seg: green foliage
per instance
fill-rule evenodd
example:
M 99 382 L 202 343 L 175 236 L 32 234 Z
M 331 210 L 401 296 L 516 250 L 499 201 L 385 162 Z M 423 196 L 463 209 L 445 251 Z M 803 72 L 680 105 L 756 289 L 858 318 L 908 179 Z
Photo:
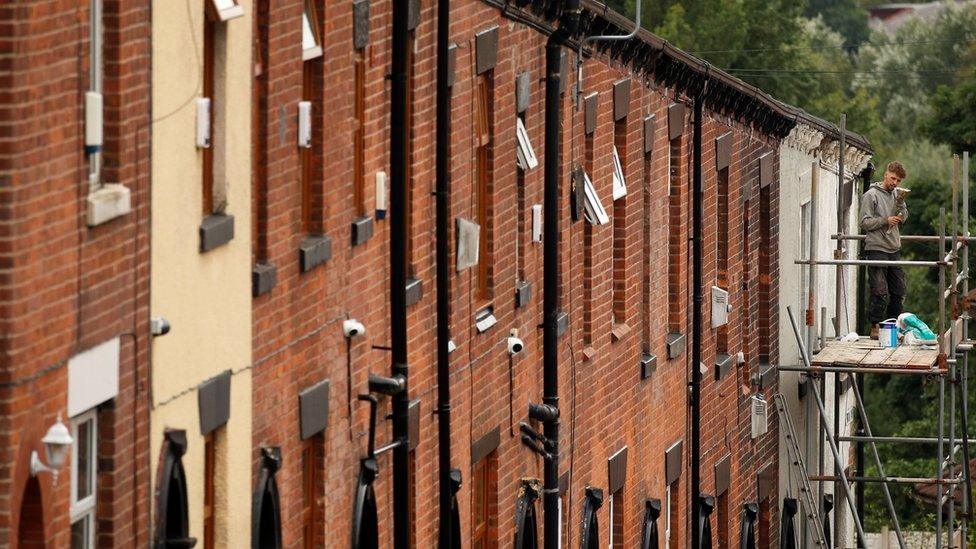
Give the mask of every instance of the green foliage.
M 967 80 L 955 87 L 939 86 L 929 104 L 932 114 L 922 125 L 923 132 L 934 141 L 948 144 L 954 152 L 971 151 L 976 151 L 976 68 L 972 72 L 973 78 Z
M 869 42 L 860 49 L 858 67 L 860 71 L 854 82 L 854 88 L 865 90 L 878 101 L 880 118 L 887 134 L 885 140 L 889 142 L 905 141 L 916 138 L 920 124 L 931 112 L 929 99 L 933 90 L 940 86 L 953 86 L 959 82 L 960 68 L 970 65 L 973 59 L 972 41 L 976 38 L 976 6 L 963 7 L 948 7 L 938 16 L 931 20 L 918 19 L 907 22 L 893 34 L 875 33 Z
M 809 0 L 804 15 L 810 18 L 821 16 L 829 27 L 843 36 L 847 45 L 858 46 L 869 38 L 868 17 L 868 11 L 855 0 Z
M 694 2 L 683 2 L 676 0 L 644 0 L 642 4 L 642 25 L 682 49 L 703 57 L 717 67 L 733 72 L 746 69 L 788 69 L 800 62 L 804 53 L 793 47 L 802 23 L 803 4 L 790 0 L 702 0 Z M 784 97 L 783 80 L 754 77 L 743 73 L 740 78 L 763 88 L 777 97 Z M 635 0 L 611 0 L 606 3 L 613 9 L 632 17 L 635 9 Z M 757 49 L 764 51 L 741 51 Z

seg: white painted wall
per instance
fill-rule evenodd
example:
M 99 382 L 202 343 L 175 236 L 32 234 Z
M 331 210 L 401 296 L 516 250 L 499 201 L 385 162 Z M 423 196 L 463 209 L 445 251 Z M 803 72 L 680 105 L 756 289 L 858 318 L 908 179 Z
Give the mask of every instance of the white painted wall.
M 806 284 L 806 268 L 793 262 L 804 258 L 809 245 L 802 242 L 811 229 L 804 225 L 803 207 L 812 201 L 811 182 L 814 171 L 819 175 L 816 210 L 817 226 L 816 237 L 818 258 L 831 258 L 837 245 L 829 236 L 837 232 L 838 186 L 836 144 L 811 128 L 798 126 L 780 146 L 779 258 L 779 358 L 782 365 L 800 365 L 801 359 L 787 311 L 790 306 L 802 331 L 807 307 Z M 799 400 L 798 390 L 801 374 L 794 372 L 781 372 L 779 376 L 780 397 L 784 400 L 791 415 L 801 451 L 809 452 L 804 457 L 814 470 L 820 453 L 816 449 L 818 422 L 815 402 L 811 395 Z M 821 330 L 821 307 L 827 308 L 826 337 L 836 337 L 832 321 L 837 313 L 835 304 L 837 267 L 820 266 L 818 273 L 815 316 L 816 334 Z M 803 511 L 796 471 L 792 468 L 786 446 L 785 431 L 780 429 L 780 496 L 800 499 L 801 509 L 796 518 L 798 533 L 803 531 Z M 839 312 L 842 336 L 856 326 L 856 268 L 846 266 L 843 273 L 842 304 Z M 840 521 L 848 547 L 852 545 L 853 528 L 843 494 L 835 495 L 831 522 Z M 855 411 L 853 392 L 848 391 L 840 396 L 841 434 L 848 434 L 855 424 L 852 420 Z M 845 159 L 848 178 L 862 169 L 868 158 L 863 152 L 850 149 Z M 833 427 L 834 377 L 827 374 L 824 400 L 828 414 L 828 421 Z M 826 445 L 823 449 L 823 474 L 833 474 L 833 456 Z M 848 216 L 847 233 L 856 232 L 856 196 Z M 849 443 L 840 446 L 840 454 L 846 463 L 849 456 Z M 846 254 L 848 258 L 855 258 L 858 250 L 852 241 Z M 824 493 L 833 493 L 833 484 L 823 483 Z M 819 493 L 817 482 L 812 484 L 815 494 Z M 809 539 L 805 546 L 813 546 Z

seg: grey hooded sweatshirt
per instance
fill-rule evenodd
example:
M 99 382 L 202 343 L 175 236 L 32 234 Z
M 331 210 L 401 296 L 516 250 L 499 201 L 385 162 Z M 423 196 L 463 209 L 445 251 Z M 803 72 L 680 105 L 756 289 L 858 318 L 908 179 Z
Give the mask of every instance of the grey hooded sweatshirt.
M 908 210 L 904 200 L 896 200 L 894 193 L 886 190 L 881 182 L 875 182 L 862 197 L 860 204 L 859 226 L 866 235 L 864 250 L 891 253 L 900 251 L 900 235 L 899 226 L 908 218 Z M 902 222 L 894 226 L 889 226 L 887 218 L 891 216 L 898 216 L 902 218 Z

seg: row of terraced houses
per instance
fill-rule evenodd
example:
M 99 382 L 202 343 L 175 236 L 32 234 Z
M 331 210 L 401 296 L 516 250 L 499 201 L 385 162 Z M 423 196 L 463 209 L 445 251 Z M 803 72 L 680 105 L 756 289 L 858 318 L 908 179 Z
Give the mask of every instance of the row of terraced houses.
M 434 547 L 439 537 L 438 387 L 435 203 L 437 3 L 433 0 L 25 0 L 0 6 L 0 547 L 393 547 L 394 508 L 391 401 L 369 381 L 391 376 L 391 190 L 391 118 L 394 3 L 406 19 L 405 280 L 408 383 L 407 491 L 411 547 Z M 810 200 L 810 174 L 820 169 L 824 195 L 836 197 L 839 131 L 643 31 L 629 40 L 592 42 L 586 36 L 627 33 L 633 23 L 594 0 L 583 0 L 579 25 L 561 49 L 561 151 L 545 149 L 545 41 L 559 24 L 563 1 L 453 0 L 450 4 L 449 372 L 453 515 L 464 548 L 541 543 L 543 458 L 523 442 L 520 422 L 542 429 L 527 413 L 543 394 L 543 164 L 548 155 L 559 155 L 558 361 L 560 546 L 685 547 L 690 545 L 692 506 L 702 504 L 716 547 L 777 546 L 789 481 L 776 413 L 760 416 L 755 408 L 779 391 L 796 401 L 798 379 L 777 373 L 776 364 L 798 361 L 783 309 L 800 303 L 801 210 Z M 700 463 L 703 502 L 691 502 L 689 383 L 692 368 L 692 94 L 703 100 L 704 273 Z M 845 177 L 852 183 L 872 152 L 864 138 L 848 133 Z

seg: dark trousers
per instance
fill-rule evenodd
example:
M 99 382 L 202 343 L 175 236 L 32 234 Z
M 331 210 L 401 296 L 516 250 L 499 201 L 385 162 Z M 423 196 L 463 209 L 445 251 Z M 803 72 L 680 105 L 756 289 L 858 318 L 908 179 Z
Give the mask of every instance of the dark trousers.
M 902 268 L 894 266 L 876 267 L 871 266 L 867 268 L 870 287 L 870 301 L 868 317 L 871 324 L 876 324 L 889 318 L 895 318 L 903 312 L 903 302 L 906 291 L 906 275 Z M 870 250 L 865 252 L 865 259 L 872 260 L 901 260 L 900 252 L 890 253 Z

